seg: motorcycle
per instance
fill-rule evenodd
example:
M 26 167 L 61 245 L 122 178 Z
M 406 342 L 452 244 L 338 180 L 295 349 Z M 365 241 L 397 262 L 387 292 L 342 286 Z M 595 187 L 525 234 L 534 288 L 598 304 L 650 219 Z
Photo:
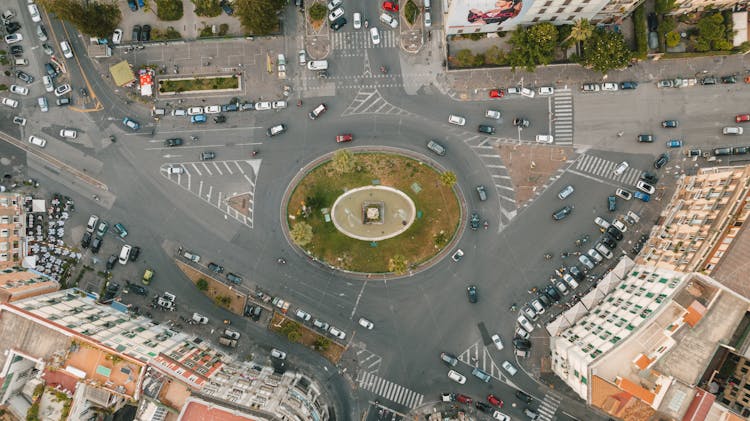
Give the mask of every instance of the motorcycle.
M 545 260 L 549 260 L 553 257 L 551 253 L 546 253 L 544 256 Z
M 277 261 L 277 263 L 282 264 L 286 264 L 286 260 L 282 258 L 278 258 Z
M 253 150 L 251 153 L 251 157 L 252 155 L 253 157 L 257 155 L 259 152 L 257 150 Z
M 387 67 L 383 66 L 381 66 L 380 69 L 381 73 L 386 74 L 388 73 L 388 71 Z
M 299 107 L 303 106 L 302 105 L 302 101 L 300 100 L 298 100 L 297 105 Z
M 489 225 L 488 221 L 484 221 L 484 222 L 483 226 L 485 230 L 487 230 L 489 226 Z
M 364 27 L 367 29 L 369 25 L 368 22 L 368 20 L 365 20 L 364 23 Z

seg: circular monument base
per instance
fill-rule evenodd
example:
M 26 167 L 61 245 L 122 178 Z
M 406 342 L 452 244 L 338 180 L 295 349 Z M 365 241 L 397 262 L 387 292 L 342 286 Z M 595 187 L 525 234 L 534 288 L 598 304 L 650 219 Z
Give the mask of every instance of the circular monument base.
M 350 190 L 338 197 L 331 209 L 331 218 L 334 225 L 340 232 L 349 237 L 364 241 L 380 241 L 394 237 L 406 231 L 415 220 L 416 210 L 414 203 L 409 196 L 397 189 L 385 186 L 366 186 Z

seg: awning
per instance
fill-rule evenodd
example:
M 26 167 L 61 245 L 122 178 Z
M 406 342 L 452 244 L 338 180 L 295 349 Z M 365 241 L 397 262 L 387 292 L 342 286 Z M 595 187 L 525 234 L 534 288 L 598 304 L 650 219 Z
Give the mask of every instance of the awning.
M 124 60 L 114 65 L 109 68 L 110 73 L 114 82 L 118 86 L 124 86 L 135 81 L 136 79 L 130 65 L 127 61 Z

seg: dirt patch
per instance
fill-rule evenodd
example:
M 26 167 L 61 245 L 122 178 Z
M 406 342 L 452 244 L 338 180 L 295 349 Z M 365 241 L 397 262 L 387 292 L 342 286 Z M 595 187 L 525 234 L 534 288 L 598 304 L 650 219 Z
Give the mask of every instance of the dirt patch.
M 228 206 L 236 211 L 246 217 L 250 217 L 250 211 L 249 204 L 251 203 L 252 197 L 249 193 L 238 195 L 227 199 Z
M 301 336 L 298 342 L 316 351 L 333 363 L 337 364 L 346 350 L 346 347 L 290 319 L 275 311 L 273 316 L 269 323 L 268 328 L 277 333 L 284 336 L 283 330 L 287 324 L 294 324 L 298 326 L 298 330 Z M 320 338 L 327 340 L 328 346 L 325 350 L 316 349 L 315 342 Z
M 567 164 L 567 160 L 575 153 L 572 147 L 520 144 L 522 145 L 502 145 L 498 147 L 500 155 L 507 169 L 514 187 L 517 208 L 523 207 L 535 197 L 540 187 L 547 183 L 550 177 Z
M 232 288 L 220 281 L 176 259 L 175 261 L 178 267 L 191 281 L 195 286 L 200 279 L 204 279 L 208 285 L 207 289 L 203 293 L 210 298 L 215 304 L 241 316 L 244 314 L 244 308 L 247 301 L 247 296 Z

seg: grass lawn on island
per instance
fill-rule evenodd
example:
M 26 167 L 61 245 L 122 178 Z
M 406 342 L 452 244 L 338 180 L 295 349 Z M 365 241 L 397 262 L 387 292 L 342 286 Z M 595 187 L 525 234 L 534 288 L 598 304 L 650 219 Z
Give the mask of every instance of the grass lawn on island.
M 289 229 L 298 221 L 306 221 L 313 228 L 313 240 L 302 248 L 317 258 L 339 268 L 356 272 L 379 273 L 388 272 L 388 262 L 395 254 L 404 256 L 410 267 L 420 264 L 438 253 L 450 242 L 459 226 L 460 208 L 458 199 L 452 188 L 442 184 L 439 179 L 439 173 L 433 168 L 414 159 L 398 155 L 379 153 L 356 153 L 357 168 L 353 172 L 343 175 L 336 173 L 330 160 L 310 171 L 295 188 L 287 207 Z M 340 233 L 331 222 L 326 222 L 322 209 L 330 209 L 337 198 L 350 189 L 371 185 L 382 185 L 399 189 L 415 202 L 417 217 L 408 230 L 398 236 L 372 244 L 368 241 L 357 240 Z M 302 216 L 302 203 L 311 208 L 308 218 Z M 435 246 L 438 237 L 444 237 L 440 247 Z M 415 183 L 421 189 L 417 193 L 412 187 Z
M 223 77 L 199 78 L 189 79 L 167 80 L 159 80 L 159 92 L 179 92 L 228 89 L 237 89 L 239 86 L 239 82 L 237 78 L 233 76 L 227 76 Z

